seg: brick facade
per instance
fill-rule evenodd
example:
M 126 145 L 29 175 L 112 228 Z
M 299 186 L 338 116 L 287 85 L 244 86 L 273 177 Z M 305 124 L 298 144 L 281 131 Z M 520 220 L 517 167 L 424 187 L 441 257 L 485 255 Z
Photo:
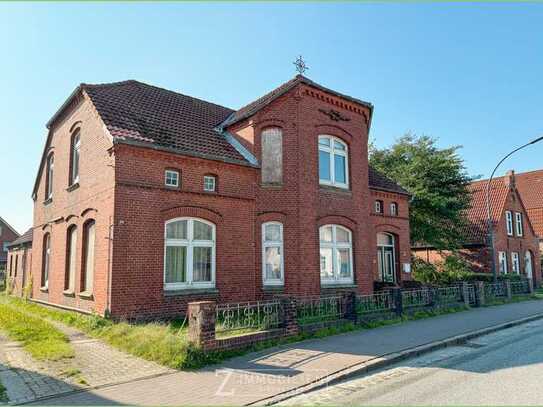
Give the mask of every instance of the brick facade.
M 0 217 L 0 268 L 5 269 L 7 268 L 8 253 L 7 246 L 19 237 L 19 234 L 5 221 Z
M 88 95 L 82 91 L 52 122 L 44 156 L 54 153 L 53 199 L 45 201 L 45 168 L 42 162 L 35 192 L 32 275 L 34 280 L 33 296 L 36 300 L 100 314 L 110 313 L 117 317 L 170 317 L 186 314 L 188 302 L 210 300 L 221 302 L 254 300 L 280 294 L 293 295 L 314 295 L 342 290 L 371 293 L 377 276 L 376 232 L 387 232 L 396 236 L 396 259 L 397 283 L 411 277 L 403 271 L 403 263 L 409 263 L 408 195 L 369 188 L 367 146 L 371 110 L 367 105 L 300 83 L 249 116 L 225 128 L 260 161 L 262 131 L 270 127 L 280 127 L 283 139 L 282 184 L 263 185 L 258 166 L 118 142 L 104 122 Z M 164 289 L 165 222 L 178 217 L 200 218 L 212 223 L 216 229 L 216 271 L 214 288 L 170 291 Z M 354 284 L 330 288 L 320 285 L 319 225 L 336 224 L 348 228 L 352 233 Z M 348 147 L 349 189 L 319 186 L 318 157 L 318 136 L 324 134 L 340 138 Z M 263 287 L 262 267 L 261 225 L 269 220 L 283 223 L 284 287 Z M 83 243 L 82 228 L 90 218 L 96 222 L 94 289 L 92 297 L 80 295 Z M 67 234 L 71 224 L 78 229 L 75 291 L 66 293 L 64 283 L 66 274 Z M 71 135 L 80 128 L 81 140 L 80 185 L 69 186 Z M 50 277 L 47 289 L 40 287 L 44 237 L 47 232 L 51 237 Z M 371 214 L 375 198 L 398 203 L 399 214 Z M 165 187 L 163 174 L 167 168 L 180 171 L 180 188 Z M 217 176 L 217 191 L 208 193 L 203 190 L 203 177 L 210 174 Z M 340 113 L 341 120 L 329 113 L 331 109 Z

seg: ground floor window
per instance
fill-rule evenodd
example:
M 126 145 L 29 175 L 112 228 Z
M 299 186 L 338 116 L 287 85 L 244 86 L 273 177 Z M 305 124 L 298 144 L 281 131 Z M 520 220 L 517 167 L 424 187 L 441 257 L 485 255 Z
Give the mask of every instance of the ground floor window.
M 44 236 L 43 241 L 42 265 L 41 282 L 41 287 L 47 289 L 48 287 L 48 282 L 50 263 L 51 248 L 50 243 L 50 234 L 46 233 Z
M 533 271 L 532 256 L 530 251 L 526 251 L 525 253 L 525 257 L 524 261 L 525 265 L 525 273 L 528 278 L 532 278 L 533 276 Z
M 499 270 L 500 274 L 507 274 L 508 272 L 507 257 L 506 252 L 500 252 L 498 253 L 499 261 Z
M 165 247 L 164 280 L 165 289 L 204 288 L 214 287 L 215 279 L 215 225 L 202 219 L 192 218 L 176 218 L 165 223 Z
M 511 253 L 512 263 L 512 272 L 516 274 L 520 274 L 520 263 L 519 256 L 518 252 L 513 252 Z
M 263 281 L 264 285 L 281 285 L 284 283 L 283 258 L 283 224 L 276 222 L 269 222 L 262 225 L 262 255 Z
M 396 278 L 395 277 L 396 273 L 395 264 L 395 240 L 393 235 L 388 233 L 377 233 L 377 257 L 379 277 L 380 281 L 394 283 Z
M 86 294 L 92 294 L 94 281 L 95 261 L 95 220 L 88 220 L 83 227 L 83 263 L 81 281 L 81 289 L 80 291 Z
M 352 248 L 352 235 L 350 230 L 338 225 L 325 225 L 319 228 L 320 244 L 320 264 L 321 284 L 353 283 Z

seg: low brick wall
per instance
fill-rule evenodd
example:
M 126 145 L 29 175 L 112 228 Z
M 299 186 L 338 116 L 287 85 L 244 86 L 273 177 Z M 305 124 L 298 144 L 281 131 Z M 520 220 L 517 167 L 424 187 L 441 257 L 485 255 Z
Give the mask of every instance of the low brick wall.
M 280 329 L 275 329 L 257 332 L 238 335 L 226 338 L 220 338 L 215 340 L 215 344 L 212 350 L 225 350 L 238 349 L 250 346 L 256 343 L 268 341 L 286 336 L 284 329 L 278 328 Z

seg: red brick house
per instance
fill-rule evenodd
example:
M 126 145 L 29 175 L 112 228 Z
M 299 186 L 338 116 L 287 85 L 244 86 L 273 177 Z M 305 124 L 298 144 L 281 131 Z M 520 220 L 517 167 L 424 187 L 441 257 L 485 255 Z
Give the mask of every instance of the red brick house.
M 299 75 L 238 111 L 133 80 L 103 85 L 80 85 L 47 124 L 49 131 L 34 189 L 34 221 L 32 274 L 34 300 L 75 309 L 127 317 L 164 317 L 183 314 L 189 301 L 213 298 L 221 302 L 256 300 L 279 294 L 296 295 L 317 295 L 344 290 L 371 293 L 375 283 L 384 280 L 397 285 L 410 278 L 410 257 L 407 191 L 368 167 L 367 143 L 373 108 L 372 104 L 338 93 Z
M 490 191 L 491 215 L 494 231 L 495 260 L 498 273 L 503 274 L 513 273 L 523 275 L 533 280 L 534 284 L 540 285 L 541 273 L 540 255 L 537 236 L 517 186 L 515 173 L 511 171 L 504 177 L 500 177 L 492 180 Z M 463 247 L 459 252 L 471 265 L 474 272 L 491 272 L 491 259 L 488 244 L 488 237 L 486 195 L 487 179 L 471 183 L 470 188 L 472 195 L 471 207 L 468 211 L 467 216 L 469 223 L 465 229 L 465 241 Z M 413 247 L 413 253 L 425 261 L 434 262 L 442 261 L 449 252 L 440 252 L 431 247 Z
M 25 287 L 29 287 L 28 283 L 31 278 L 32 252 L 32 241 L 33 229 L 31 228 L 22 235 L 9 244 L 8 247 L 7 276 L 9 284 L 9 291 L 13 294 L 19 296 L 23 295 Z
M 0 270 L 6 270 L 7 266 L 8 248 L 9 244 L 19 237 L 19 233 L 12 227 L 0 216 Z

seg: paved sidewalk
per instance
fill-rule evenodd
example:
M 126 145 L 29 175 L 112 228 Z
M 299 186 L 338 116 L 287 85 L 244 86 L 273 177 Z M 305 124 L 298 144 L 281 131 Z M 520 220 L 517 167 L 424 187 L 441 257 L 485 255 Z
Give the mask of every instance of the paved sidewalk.
M 473 310 L 369 330 L 365 330 L 279 347 L 233 359 L 220 365 L 193 372 L 183 372 L 122 384 L 40 401 L 39 404 L 63 405 L 120 404 L 159 405 L 234 405 L 254 403 L 263 403 L 265 399 L 308 383 L 314 380 L 358 364 L 378 358 L 386 359 L 389 354 L 481 329 L 543 313 L 543 301 L 528 301 Z

